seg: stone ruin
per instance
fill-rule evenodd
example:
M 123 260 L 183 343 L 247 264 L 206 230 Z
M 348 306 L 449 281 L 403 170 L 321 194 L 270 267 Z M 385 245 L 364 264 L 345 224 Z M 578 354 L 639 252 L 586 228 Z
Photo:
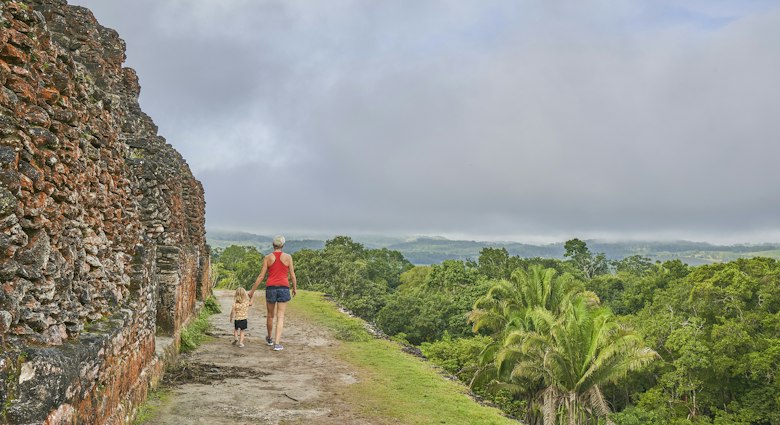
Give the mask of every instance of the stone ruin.
M 98 24 L 89 9 L 67 5 L 64 0 L 0 1 L 0 284 L 0 423 L 71 423 L 102 424 L 127 423 L 163 372 L 166 357 L 176 353 L 180 331 L 196 309 L 197 301 L 209 296 L 209 249 L 205 242 L 203 189 L 181 156 L 157 134 L 157 127 L 141 110 L 137 100 L 140 89 L 135 71 L 124 67 L 125 45 L 116 32 Z

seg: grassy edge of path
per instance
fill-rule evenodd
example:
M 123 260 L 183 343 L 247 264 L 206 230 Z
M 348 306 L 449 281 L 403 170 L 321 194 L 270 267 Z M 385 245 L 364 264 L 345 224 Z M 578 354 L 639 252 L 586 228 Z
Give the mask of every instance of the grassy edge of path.
M 479 425 L 516 424 L 519 423 L 503 416 L 498 409 L 482 406 L 467 395 L 467 389 L 460 383 L 448 380 L 442 376 L 429 364 L 418 358 L 402 352 L 396 343 L 372 337 L 365 329 L 361 320 L 349 317 L 338 311 L 334 304 L 324 299 L 321 293 L 300 291 L 290 307 L 303 316 L 330 329 L 341 342 L 336 350 L 340 359 L 352 365 L 361 372 L 361 381 L 346 388 L 345 395 L 369 416 L 396 420 L 406 424 L 460 424 Z

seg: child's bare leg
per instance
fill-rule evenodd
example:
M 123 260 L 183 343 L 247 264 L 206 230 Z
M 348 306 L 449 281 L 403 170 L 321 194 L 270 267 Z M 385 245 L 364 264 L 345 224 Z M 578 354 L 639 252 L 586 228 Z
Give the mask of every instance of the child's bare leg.
M 274 340 L 275 344 L 280 344 L 284 323 L 284 319 L 287 302 L 278 302 L 277 307 L 276 334 Z
M 243 345 L 244 341 L 245 332 L 242 328 L 240 331 L 240 335 L 239 344 L 242 345 Z
M 233 331 L 234 339 L 234 340 L 238 339 L 238 329 L 234 327 L 234 333 Z

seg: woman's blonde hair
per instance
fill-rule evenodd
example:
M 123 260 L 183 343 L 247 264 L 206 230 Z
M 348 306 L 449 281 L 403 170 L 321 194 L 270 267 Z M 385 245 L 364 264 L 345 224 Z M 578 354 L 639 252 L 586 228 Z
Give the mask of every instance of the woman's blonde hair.
M 235 302 L 240 303 L 246 302 L 248 299 L 248 295 L 244 287 L 240 287 L 236 289 L 235 296 Z

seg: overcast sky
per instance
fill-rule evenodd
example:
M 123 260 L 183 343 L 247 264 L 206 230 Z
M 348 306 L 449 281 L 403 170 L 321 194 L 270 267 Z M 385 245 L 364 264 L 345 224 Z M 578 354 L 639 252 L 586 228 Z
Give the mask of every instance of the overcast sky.
M 273 233 L 428 235 L 535 242 L 564 240 L 571 237 L 622 239 L 686 239 L 725 242 L 780 242 L 780 2 L 772 0 L 587 0 L 373 1 L 343 0 L 77 0 L 70 3 L 90 7 L 103 25 L 116 29 L 127 42 L 127 65 L 137 69 L 142 87 L 141 105 L 160 127 L 160 132 L 187 160 L 207 191 L 207 227 Z

